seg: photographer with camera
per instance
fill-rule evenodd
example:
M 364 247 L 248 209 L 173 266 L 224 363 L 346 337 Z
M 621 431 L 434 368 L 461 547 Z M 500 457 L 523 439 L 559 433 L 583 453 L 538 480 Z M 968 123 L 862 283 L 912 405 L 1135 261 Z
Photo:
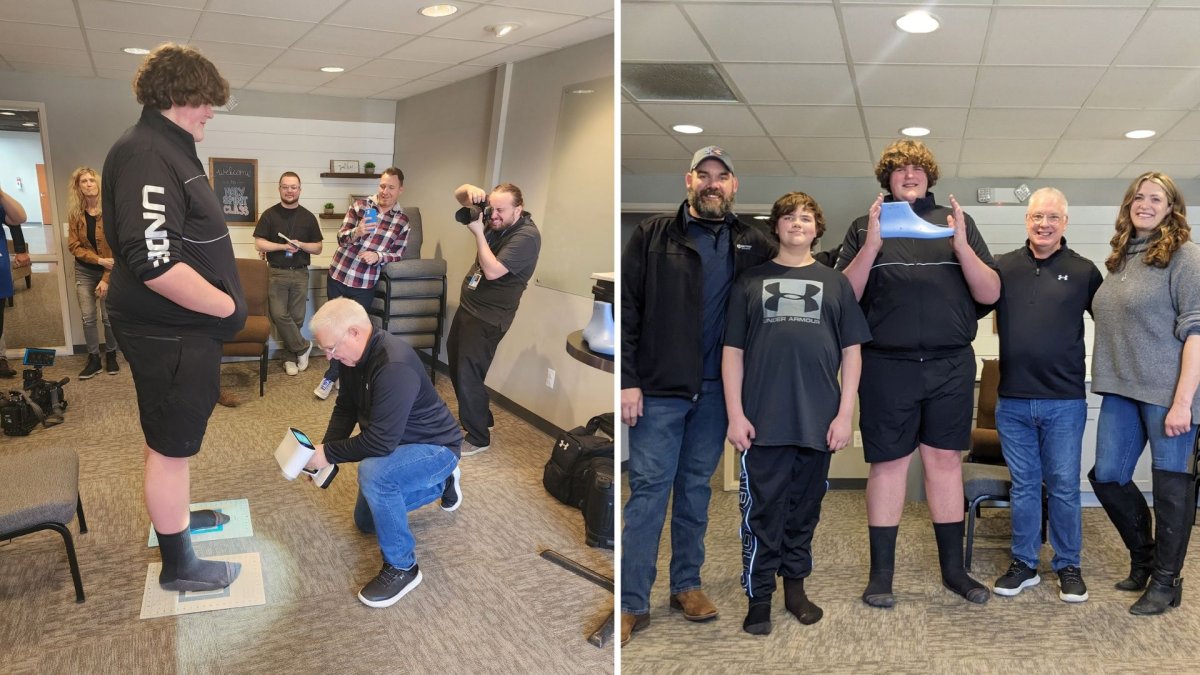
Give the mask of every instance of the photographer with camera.
M 477 251 L 476 261 L 463 281 L 459 308 L 454 317 L 447 339 L 448 367 L 458 403 L 460 420 L 466 432 L 462 455 L 467 456 L 488 450 L 493 419 L 489 409 L 489 399 L 484 382 L 499 343 L 511 325 L 523 293 L 535 269 L 540 249 L 540 234 L 530 214 L 524 210 L 522 190 L 510 183 L 501 183 L 489 195 L 476 185 L 464 184 L 455 191 L 456 200 L 464 207 L 456 213 L 456 220 L 465 225 L 474 237 Z
M 27 247 L 20 225 L 26 220 L 27 215 L 23 207 L 16 199 L 0 190 L 0 222 L 7 226 L 10 232 L 15 254 L 10 262 L 7 246 L 0 241 L 0 378 L 13 378 L 17 373 L 9 365 L 5 355 L 6 347 L 4 341 L 4 319 L 5 299 L 12 297 L 14 293 L 11 269 L 31 265 Z M 1 241 L 4 235 L 0 234 Z

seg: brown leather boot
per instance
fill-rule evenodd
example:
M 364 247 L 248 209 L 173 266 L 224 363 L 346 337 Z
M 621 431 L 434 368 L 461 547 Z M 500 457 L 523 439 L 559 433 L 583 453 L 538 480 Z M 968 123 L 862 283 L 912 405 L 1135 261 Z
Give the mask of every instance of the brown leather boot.
M 625 646 L 630 640 L 634 632 L 644 629 L 650 622 L 650 614 L 644 614 L 637 615 L 629 613 L 622 612 L 620 616 L 621 646 Z
M 716 607 L 700 588 L 672 595 L 670 599 L 670 605 L 672 609 L 681 610 L 685 618 L 691 621 L 705 621 L 718 617 L 718 611 Z

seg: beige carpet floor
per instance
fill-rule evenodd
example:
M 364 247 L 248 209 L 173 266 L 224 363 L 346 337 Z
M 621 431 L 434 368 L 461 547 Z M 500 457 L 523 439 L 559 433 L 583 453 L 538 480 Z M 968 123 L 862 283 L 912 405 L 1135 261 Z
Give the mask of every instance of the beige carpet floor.
M 5 673 L 601 673 L 613 671 L 614 649 L 590 646 L 585 638 L 613 608 L 610 593 L 538 557 L 540 549 L 551 548 L 611 576 L 613 552 L 585 546 L 581 514 L 552 499 L 539 483 L 553 440 L 496 406 L 492 450 L 462 460 L 464 505 L 448 514 L 432 504 L 410 514 L 424 583 L 389 609 L 368 609 L 355 598 L 360 586 L 379 572 L 380 556 L 375 538 L 356 531 L 351 517 L 357 489 L 355 466 L 346 467 L 327 491 L 283 479 L 271 453 L 289 424 L 321 438 L 334 402 L 312 397 L 326 362 L 319 358 L 299 377 L 287 377 L 273 360 L 264 398 L 258 398 L 256 363 L 225 364 L 222 383 L 245 404 L 214 411 L 202 452 L 192 462 L 192 502 L 248 498 L 255 536 L 196 544 L 201 556 L 259 551 L 263 564 L 267 605 L 140 621 L 141 590 L 148 563 L 158 560 L 158 551 L 145 546 L 149 525 L 142 498 L 142 446 L 132 382 L 122 357 L 120 374 L 75 382 L 85 358 L 64 356 L 46 376 L 70 376 L 66 423 L 22 438 L 0 436 L 0 454 L 51 446 L 73 447 L 81 457 L 80 488 L 90 532 L 75 537 L 87 601 L 76 605 L 64 549 L 58 534 L 43 532 L 0 544 L 0 672 Z M 453 392 L 446 377 L 438 376 L 438 390 L 455 410 Z

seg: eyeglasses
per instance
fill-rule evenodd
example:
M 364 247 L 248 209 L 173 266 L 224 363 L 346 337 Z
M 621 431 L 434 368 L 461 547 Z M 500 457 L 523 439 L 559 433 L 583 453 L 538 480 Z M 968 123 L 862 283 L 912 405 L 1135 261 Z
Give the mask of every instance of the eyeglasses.
M 1027 214 L 1027 220 L 1036 225 L 1041 225 L 1044 221 L 1053 226 L 1057 226 L 1064 220 L 1064 216 L 1057 214 L 1051 214 L 1036 213 L 1032 214 Z
M 337 349 L 348 334 L 347 330 L 335 342 L 332 346 L 323 346 L 319 348 L 325 353 L 328 358 L 332 358 Z

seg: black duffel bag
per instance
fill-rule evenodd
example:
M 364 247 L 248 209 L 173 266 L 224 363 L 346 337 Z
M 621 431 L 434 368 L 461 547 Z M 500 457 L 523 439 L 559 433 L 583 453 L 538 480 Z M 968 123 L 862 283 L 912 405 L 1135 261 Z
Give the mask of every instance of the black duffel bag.
M 613 414 L 605 414 L 594 417 L 583 427 L 577 427 L 559 435 L 543 473 L 543 485 L 550 494 L 564 504 L 582 509 L 595 472 L 590 468 L 596 458 L 606 458 L 611 465 L 615 445 L 611 437 L 613 432 Z M 610 437 L 597 435 L 597 430 L 609 433 Z

